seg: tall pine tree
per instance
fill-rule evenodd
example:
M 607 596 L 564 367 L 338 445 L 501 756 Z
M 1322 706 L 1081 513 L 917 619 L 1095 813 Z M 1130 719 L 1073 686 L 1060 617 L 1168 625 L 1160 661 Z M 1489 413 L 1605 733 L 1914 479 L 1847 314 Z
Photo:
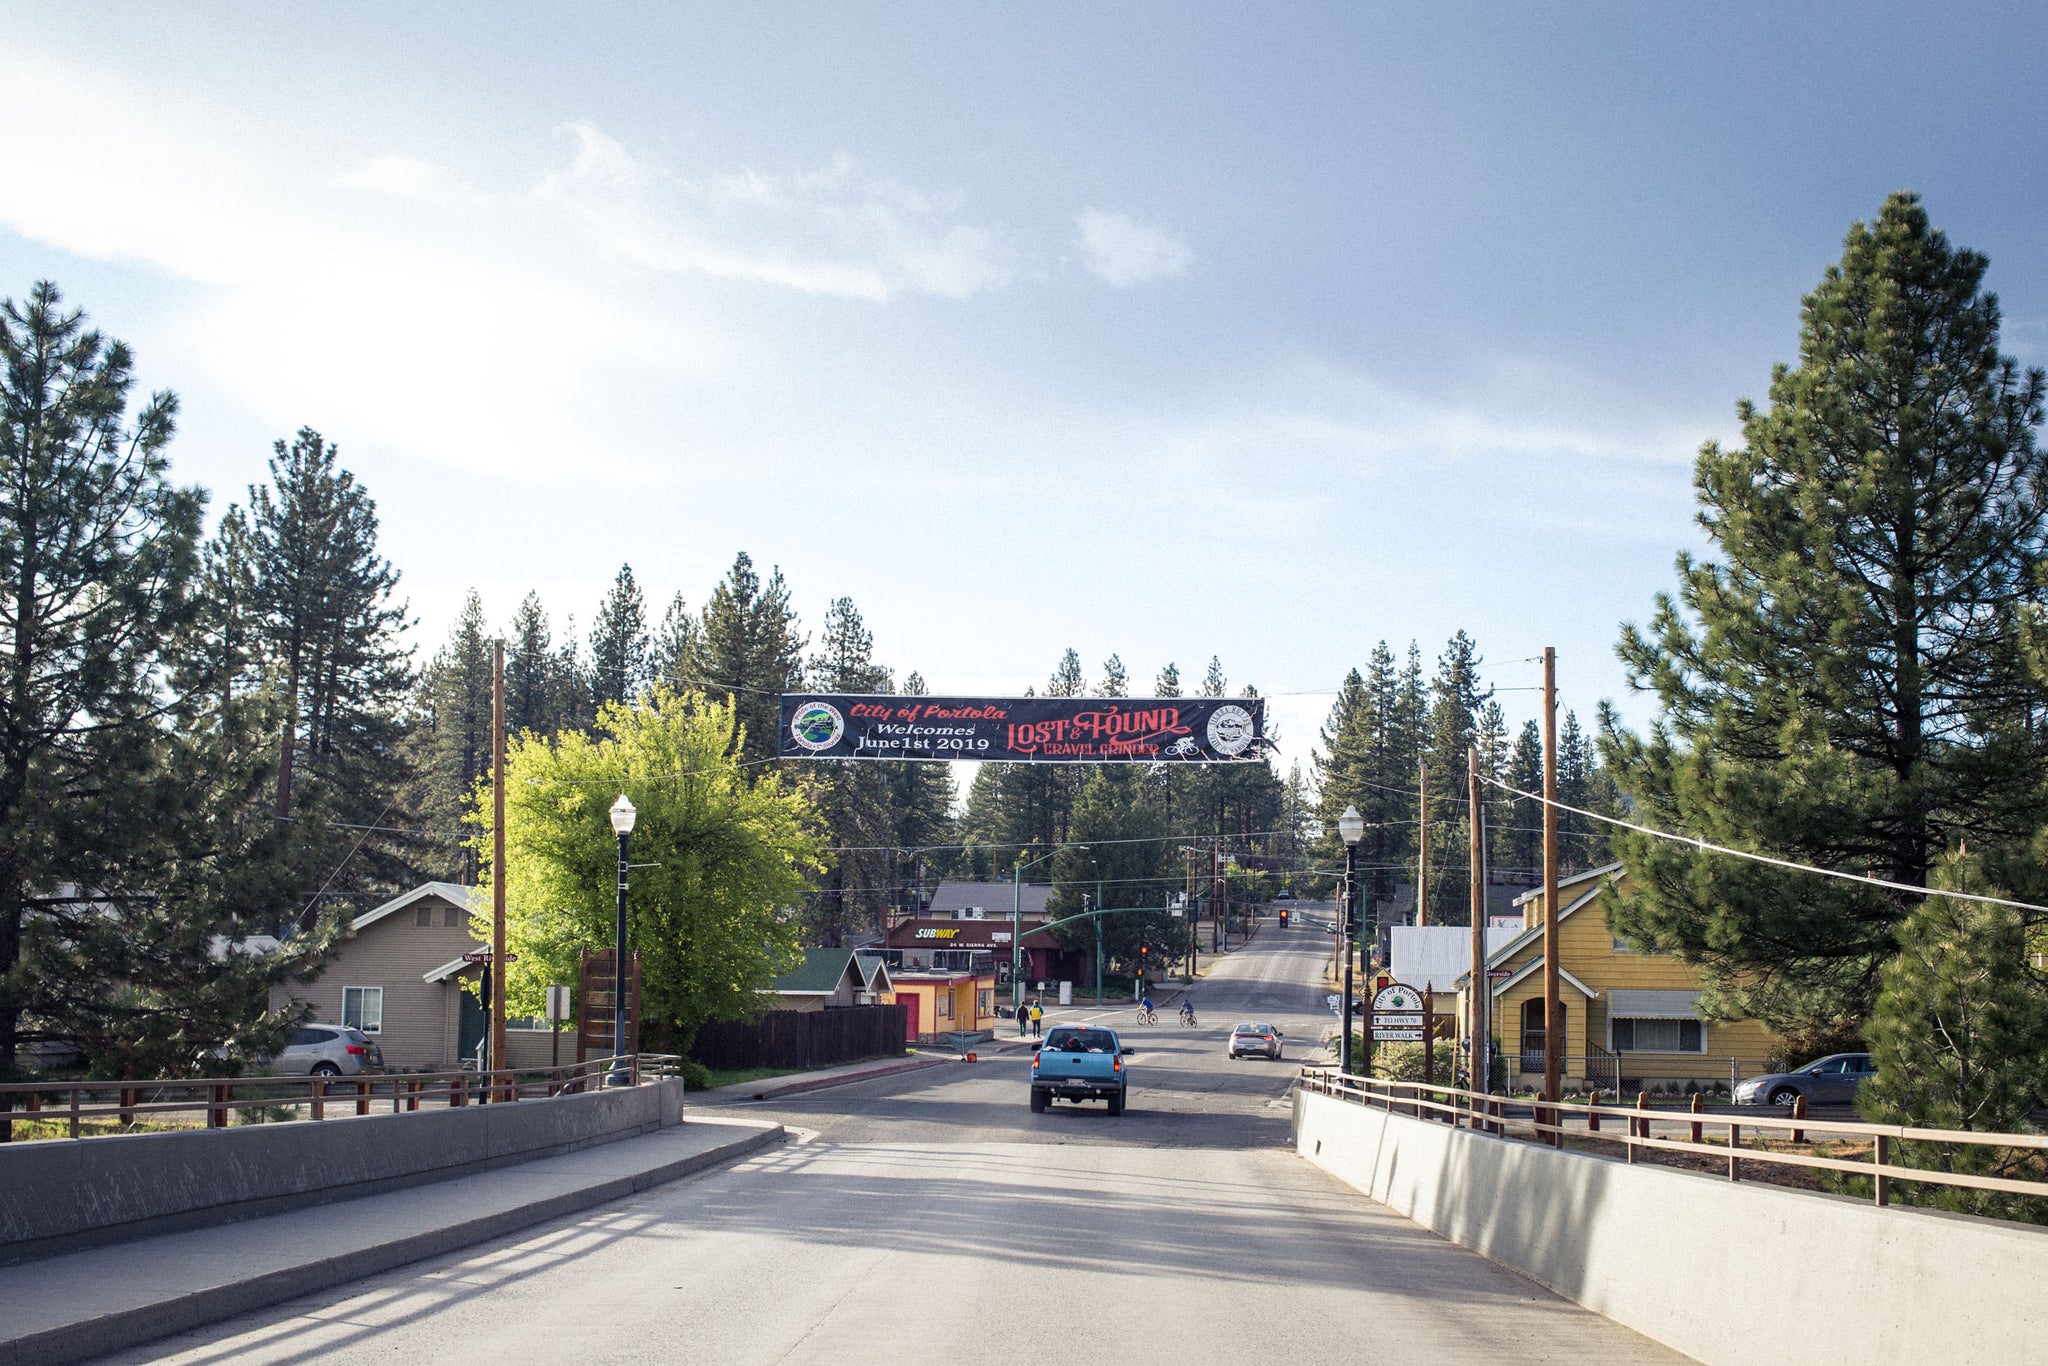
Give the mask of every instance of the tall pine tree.
M 691 674 L 713 700 L 732 702 L 743 729 L 741 761 L 759 764 L 776 756 L 779 695 L 800 684 L 804 642 L 779 568 L 763 584 L 746 553 L 740 552 L 726 578 L 715 587 L 702 612 L 691 653 Z
M 1700 522 L 1718 552 L 1709 562 L 1680 555 L 1678 595 L 1661 597 L 1647 629 L 1626 628 L 1619 650 L 1636 686 L 1656 692 L 1663 714 L 1647 737 L 1617 732 L 1607 742 L 1613 775 L 1645 823 L 1804 862 L 1922 887 L 1944 849 L 1996 850 L 2019 843 L 2040 820 L 2044 751 L 2040 692 L 2026 679 L 2017 648 L 2019 618 L 2039 602 L 2048 475 L 2035 444 L 2045 381 L 1999 353 L 1999 305 L 1983 288 L 1986 258 L 1951 246 L 1912 194 L 1894 194 L 1873 223 L 1852 227 L 1842 257 L 1805 301 L 1798 364 L 1773 371 L 1768 408 L 1742 403 L 1743 446 L 1705 445 L 1695 467 Z M 1613 839 L 1632 881 L 1616 912 L 1617 931 L 1700 962 L 1734 1004 L 1786 1030 L 1824 1035 L 1865 1016 L 1916 896 L 1782 871 L 1624 832 Z
M 629 565 L 622 565 L 593 622 L 590 639 L 590 665 L 594 702 L 600 709 L 607 704 L 624 704 L 633 701 L 648 681 L 648 643 L 644 599 Z

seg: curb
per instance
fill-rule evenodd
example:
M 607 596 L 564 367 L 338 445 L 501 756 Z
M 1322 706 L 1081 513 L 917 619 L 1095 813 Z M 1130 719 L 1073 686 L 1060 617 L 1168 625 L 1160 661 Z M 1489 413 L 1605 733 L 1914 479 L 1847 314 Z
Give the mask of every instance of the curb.
M 93 1358 L 168 1337 L 481 1242 L 676 1180 L 786 1140 L 788 1131 L 778 1125 L 751 1136 L 653 1168 L 474 1219 L 224 1285 L 216 1286 L 19 1338 L 0 1339 L 0 1366 L 25 1366 L 32 1362 L 51 1366 Z
M 769 1086 L 746 1092 L 743 1098 L 754 1100 L 772 1100 L 791 1095 L 954 1063 L 958 1058 L 922 1057 L 859 1072 L 795 1080 L 783 1085 Z

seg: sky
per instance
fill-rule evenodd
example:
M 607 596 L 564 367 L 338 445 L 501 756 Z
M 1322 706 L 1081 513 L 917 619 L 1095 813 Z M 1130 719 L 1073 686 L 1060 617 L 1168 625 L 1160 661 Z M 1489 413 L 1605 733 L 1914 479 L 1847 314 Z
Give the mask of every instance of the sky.
M 806 627 L 851 596 L 888 664 L 942 692 L 1021 693 L 1075 647 L 1092 679 L 1115 651 L 1142 689 L 1168 660 L 1193 682 L 1210 659 L 1269 697 L 1285 760 L 1306 760 L 1339 681 L 1382 639 L 1434 659 L 1456 629 L 1473 636 L 1514 723 L 1535 715 L 1540 650 L 1556 647 L 1561 701 L 1585 718 L 1606 697 L 1636 726 L 1655 719 L 1613 654 L 1621 623 L 1645 620 L 1697 532 L 1690 475 L 1701 442 L 1739 439 L 1736 400 L 1765 397 L 1773 364 L 1796 359 L 1800 300 L 1890 190 L 1915 189 L 1954 242 L 1987 253 L 2013 355 L 2048 360 L 2048 85 L 2038 75 L 2048 11 L 2017 5 L 1467 6 L 1047 4 L 273 6 L 15 3 L 0 16 L 0 298 L 47 279 L 135 352 L 140 386 L 180 395 L 174 477 L 212 489 L 215 513 L 263 477 L 271 442 L 314 426 L 373 495 L 425 657 L 473 587 L 499 623 L 529 590 L 582 631 L 621 563 L 630 563 L 657 616 L 675 592 L 698 607 L 741 550 L 785 574 Z

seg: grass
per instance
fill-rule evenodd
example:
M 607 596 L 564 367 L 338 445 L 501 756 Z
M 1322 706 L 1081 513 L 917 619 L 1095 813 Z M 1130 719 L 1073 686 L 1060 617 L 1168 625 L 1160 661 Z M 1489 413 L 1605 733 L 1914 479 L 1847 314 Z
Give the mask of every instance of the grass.
M 785 1076 L 809 1073 L 825 1069 L 810 1067 L 762 1067 L 738 1069 L 706 1069 L 707 1080 L 705 1089 L 742 1084 Z M 883 1054 L 870 1058 L 850 1060 L 845 1066 L 856 1062 L 893 1060 L 899 1055 Z

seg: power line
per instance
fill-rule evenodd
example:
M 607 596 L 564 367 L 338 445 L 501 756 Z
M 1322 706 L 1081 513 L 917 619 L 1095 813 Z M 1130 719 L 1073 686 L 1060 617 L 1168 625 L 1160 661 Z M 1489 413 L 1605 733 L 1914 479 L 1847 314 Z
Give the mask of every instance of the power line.
M 2048 907 L 2015 900 L 1903 883 L 1867 875 L 1809 865 L 1754 852 L 1717 845 L 1702 839 L 1668 832 L 1544 798 L 1490 778 L 1488 782 L 1519 797 L 1657 838 L 1789 870 L 1834 878 L 1907 893 L 1921 897 L 1945 897 L 2048 914 Z

